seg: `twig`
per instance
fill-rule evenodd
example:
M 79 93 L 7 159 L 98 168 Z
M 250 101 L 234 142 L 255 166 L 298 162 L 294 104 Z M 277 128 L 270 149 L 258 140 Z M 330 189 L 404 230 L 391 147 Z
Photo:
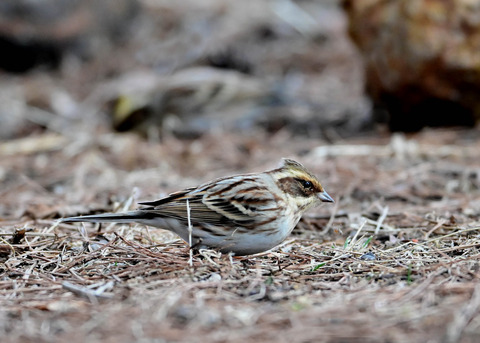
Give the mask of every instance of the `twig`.
M 451 252 L 459 250 L 463 250 L 464 249 L 480 247 L 480 243 L 474 243 L 476 244 L 461 245 L 450 248 L 448 248 L 437 250 L 440 252 L 446 253 L 447 252 Z
M 190 247 L 189 252 L 189 263 L 190 267 L 193 267 L 193 258 L 192 239 L 192 233 L 193 229 L 192 229 L 190 212 L 189 199 L 186 200 L 187 214 L 188 227 L 189 237 L 189 242 L 188 242 Z
M 7 245 L 11 250 L 14 257 L 15 255 L 15 250 L 13 246 L 7 241 L 4 239 L 0 237 L 0 242 L 4 242 L 6 246 Z
M 330 229 L 336 216 L 337 210 L 338 210 L 340 201 L 336 201 L 328 222 L 323 231 L 322 229 L 321 235 L 325 235 Z
M 480 310 L 480 285 L 477 284 L 474 289 L 471 297 L 455 314 L 453 321 L 448 326 L 444 337 L 442 341 L 445 343 L 450 343 L 459 342 L 463 332 L 467 325 Z
M 383 223 L 383 222 L 387 216 L 389 209 L 388 205 L 387 207 L 386 205 L 383 210 L 381 215 L 378 220 L 377 223 L 374 234 L 377 235 Z
M 425 239 L 429 239 L 428 238 L 430 235 L 432 233 L 442 226 L 442 225 L 446 223 L 446 220 L 444 219 L 440 219 L 435 226 L 425 234 Z
M 360 233 L 367 222 L 367 220 L 364 220 L 362 224 L 361 224 L 359 228 L 356 232 L 349 245 L 350 245 L 350 249 L 346 249 L 348 250 L 351 250 L 355 244 L 356 241 L 359 234 Z
M 49 151 L 59 150 L 65 147 L 67 140 L 66 138 L 60 135 L 56 134 L 44 134 L 40 136 L 35 136 L 16 139 L 0 143 L 0 155 L 2 156 L 25 155 L 42 152 Z
M 111 288 L 114 282 L 109 282 L 104 285 L 96 290 L 89 289 L 89 288 L 73 284 L 65 280 L 62 284 L 63 289 L 65 289 L 79 296 L 85 297 L 94 303 L 98 303 L 97 302 L 96 298 L 110 299 L 113 298 L 113 294 L 107 294 L 103 293 L 107 288 Z
M 478 226 L 473 228 L 464 229 L 457 231 L 453 232 L 446 235 L 441 236 L 430 239 L 422 243 L 422 245 L 436 241 L 438 241 L 448 237 L 451 237 L 459 234 L 462 233 L 479 230 Z M 384 254 L 385 253 L 401 249 L 402 248 L 409 245 L 415 244 L 414 242 L 410 241 L 400 245 L 384 250 Z
M 57 236 L 56 234 L 45 233 L 37 232 L 27 232 L 26 231 L 25 236 L 38 237 L 36 236 L 42 237 L 46 237 L 53 238 Z M 0 237 L 5 236 L 11 236 L 15 233 L 0 233 Z

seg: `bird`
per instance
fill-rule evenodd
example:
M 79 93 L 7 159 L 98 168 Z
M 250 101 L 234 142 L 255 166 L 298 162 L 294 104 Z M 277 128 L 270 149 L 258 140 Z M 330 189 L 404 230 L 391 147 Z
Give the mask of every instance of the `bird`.
M 291 159 L 282 159 L 280 166 L 274 169 L 258 173 L 243 174 L 224 177 L 173 193 L 159 200 L 139 203 L 143 208 L 126 212 L 71 217 L 62 219 L 62 222 L 101 222 L 136 223 L 168 230 L 178 235 L 194 249 L 211 249 L 237 256 L 248 255 L 264 252 L 277 246 L 288 237 L 306 211 L 321 204 L 322 202 L 333 203 L 333 199 L 324 189 L 318 179 L 301 164 Z

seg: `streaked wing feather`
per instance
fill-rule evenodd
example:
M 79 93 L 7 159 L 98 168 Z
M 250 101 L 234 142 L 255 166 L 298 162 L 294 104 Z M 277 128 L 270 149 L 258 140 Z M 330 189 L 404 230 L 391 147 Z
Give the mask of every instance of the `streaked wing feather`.
M 139 203 L 151 207 L 144 209 L 145 212 L 154 213 L 164 217 L 174 218 L 186 222 L 187 220 L 186 200 L 189 199 L 190 215 L 192 222 L 204 222 L 215 225 L 221 225 L 230 222 L 240 223 L 244 225 L 251 223 L 258 217 L 265 216 L 269 210 L 275 210 L 278 204 L 275 198 L 261 179 L 243 176 L 235 176 L 217 180 L 214 182 L 200 186 L 197 188 L 191 188 L 171 194 L 165 198 L 156 201 Z
M 206 191 L 202 201 L 211 210 L 221 214 L 230 221 L 238 222 L 244 224 L 254 221 L 258 217 L 269 215 L 266 211 L 277 207 L 277 202 L 274 196 L 268 189 L 261 178 L 251 176 L 247 177 L 243 176 L 238 176 L 226 179 L 217 183 Z

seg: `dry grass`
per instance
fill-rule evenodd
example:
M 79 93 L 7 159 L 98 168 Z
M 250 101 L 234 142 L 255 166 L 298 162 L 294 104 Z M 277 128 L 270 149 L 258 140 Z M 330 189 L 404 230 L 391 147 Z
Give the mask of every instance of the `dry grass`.
M 112 51 L 98 44 L 98 55 L 87 62 L 67 58 L 57 72 L 35 71 L 22 75 L 0 74 L 0 336 L 2 342 L 247 342 L 476 342 L 480 341 L 479 237 L 480 219 L 480 136 L 478 130 L 458 131 L 428 130 L 407 138 L 371 130 L 364 138 L 351 138 L 364 123 L 370 104 L 363 96 L 362 67 L 345 33 L 346 23 L 336 1 L 168 1 L 144 0 L 145 16 L 135 27 L 132 40 Z M 60 217 L 133 208 L 138 200 L 149 200 L 224 175 L 265 170 L 276 166 L 281 157 L 296 158 L 316 174 L 337 203 L 308 213 L 285 243 L 266 253 L 239 258 L 207 251 L 191 256 L 188 247 L 173 234 L 144 226 L 57 224 Z M 130 127 L 147 135 L 145 139 L 131 133 L 113 134 L 111 104 L 117 99 L 163 106 Z M 202 127 L 216 127 L 197 139 L 181 140 L 173 132 L 195 136 L 192 118 Z M 157 118 L 172 111 L 175 117 Z M 202 82 L 198 82 L 199 70 L 204 70 Z
M 245 136 L 208 136 L 200 149 L 209 149 L 204 161 L 192 159 L 194 168 L 182 169 L 183 161 L 147 162 L 143 169 L 131 169 L 128 180 L 116 161 L 126 154 L 113 148 L 99 152 L 95 144 L 75 154 L 72 165 L 62 168 L 60 163 L 35 169 L 36 178 L 10 173 L 0 199 L 6 216 L 1 223 L 1 266 L 0 299 L 2 307 L 0 333 L 12 341 L 155 341 L 240 341 L 257 339 L 265 341 L 386 342 L 418 341 L 475 342 L 479 334 L 480 289 L 478 285 L 480 247 L 478 214 L 479 172 L 478 140 L 434 131 L 394 144 L 417 145 L 406 155 L 392 153 L 357 157 L 329 151 L 336 156 L 315 158 L 316 149 L 299 159 L 320 175 L 329 192 L 338 200 L 336 206 L 326 207 L 306 216 L 289 239 L 271 252 L 239 258 L 208 251 L 194 255 L 190 266 L 190 250 L 171 233 L 139 226 L 113 225 L 103 226 L 59 224 L 54 217 L 81 212 L 131 208 L 137 194 L 129 195 L 135 183 L 146 194 L 175 190 L 197 176 L 197 183 L 220 171 L 207 167 L 224 163 L 225 174 L 236 170 L 225 161 L 215 161 L 214 156 L 237 145 Z M 28 163 L 36 165 L 45 155 L 55 161 L 66 161 L 71 141 L 63 151 L 20 153 L 2 161 L 2 170 L 12 171 Z M 191 143 L 166 140 L 161 147 L 126 136 L 115 136 L 116 143 L 142 145 L 143 151 L 164 155 L 174 145 L 189 149 Z M 244 169 L 260 170 L 252 166 L 266 161 L 267 147 L 256 141 L 256 150 Z M 446 139 L 453 140 L 450 153 L 438 158 L 436 148 Z M 310 143 L 298 141 L 278 154 L 294 156 L 296 147 Z M 221 147 L 211 148 L 208 139 L 229 141 Z M 377 139 L 362 142 L 373 148 L 382 142 Z M 277 156 L 269 155 L 268 164 L 275 165 Z M 152 185 L 152 179 L 161 180 L 164 186 Z M 107 160 L 99 167 L 91 160 Z M 77 178 L 90 185 L 84 187 Z

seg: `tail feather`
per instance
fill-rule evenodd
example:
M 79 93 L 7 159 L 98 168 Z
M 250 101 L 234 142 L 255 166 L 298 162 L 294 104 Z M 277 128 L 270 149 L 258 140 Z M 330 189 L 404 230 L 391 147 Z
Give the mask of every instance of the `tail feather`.
M 143 213 L 142 211 L 129 211 L 131 212 L 115 213 L 108 213 L 96 215 L 79 216 L 73 217 L 63 218 L 61 222 L 107 222 L 126 223 L 130 223 L 142 219 Z

